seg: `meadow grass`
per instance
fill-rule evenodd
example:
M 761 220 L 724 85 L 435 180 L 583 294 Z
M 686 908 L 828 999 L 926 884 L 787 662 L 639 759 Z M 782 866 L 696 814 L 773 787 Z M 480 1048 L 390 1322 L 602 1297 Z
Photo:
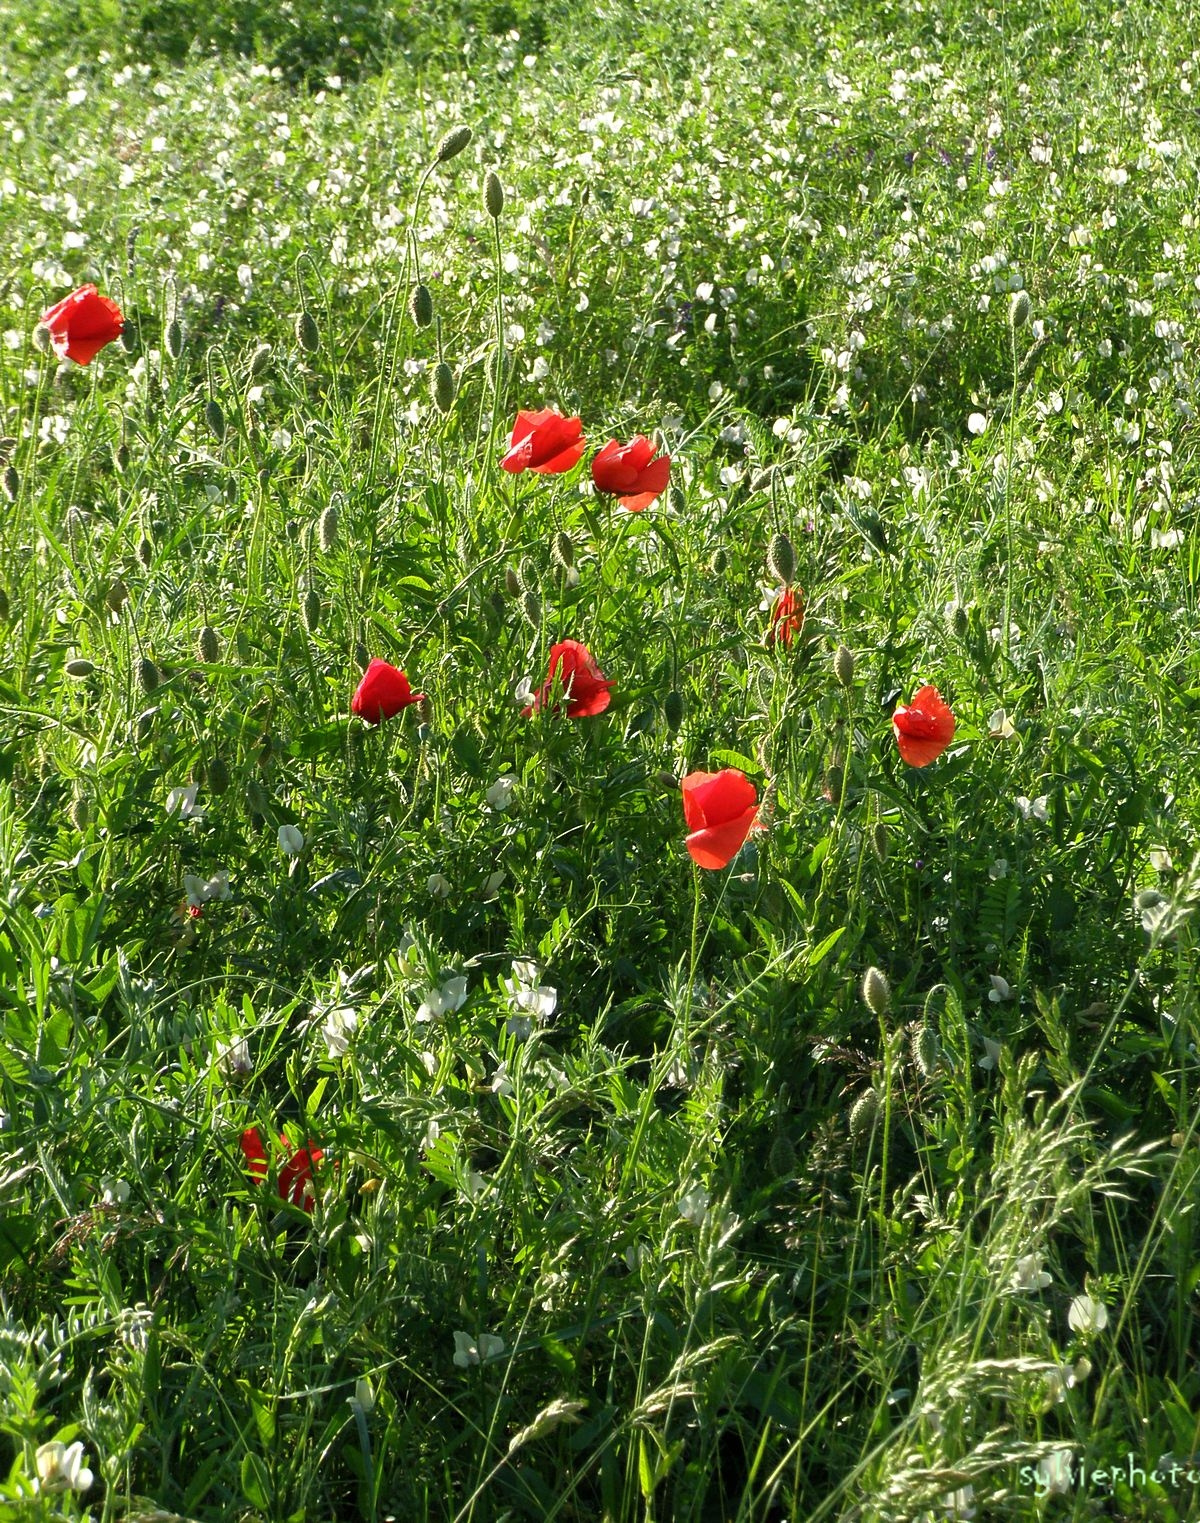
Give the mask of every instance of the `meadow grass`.
M 1196 320 L 1200 308 L 1195 49 L 1185 6 L 783 4 L 424 6 L 0 2 L 0 1500 L 15 1519 L 467 1520 L 1188 1519 L 1200 1497 L 1196 1300 L 1198 783 Z M 751 779 L 763 824 L 723 871 L 692 865 L 679 780 L 726 767 Z M 86 368 L 60 365 L 35 342 L 40 312 L 88 279 L 122 305 L 126 332 Z M 672 456 L 670 488 L 636 515 L 593 489 L 586 459 L 607 440 L 650 435 Z M 589 454 L 560 476 L 500 470 L 518 408 L 579 414 Z M 528 715 L 557 641 L 583 641 L 614 686 L 605 712 L 572 719 L 554 695 Z M 925 768 L 904 764 L 891 716 L 930 683 L 955 712 L 954 741 Z M 373 728 L 349 711 L 369 659 L 392 661 L 426 698 Z M 802 628 L 774 622 L 784 575 L 805 606 Z M 239 1143 L 254 1127 L 267 1158 L 252 1169 Z

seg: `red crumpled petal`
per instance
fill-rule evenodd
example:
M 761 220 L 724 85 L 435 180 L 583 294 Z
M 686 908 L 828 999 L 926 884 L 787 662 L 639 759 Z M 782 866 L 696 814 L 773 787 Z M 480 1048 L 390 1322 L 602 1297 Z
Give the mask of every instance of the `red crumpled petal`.
M 351 713 L 376 726 L 385 719 L 393 717 L 408 705 L 423 701 L 427 695 L 412 692 L 407 676 L 388 662 L 376 658 L 371 660 L 351 700 Z
M 953 738 L 956 726 L 955 716 L 942 699 L 936 687 L 926 685 L 918 689 L 909 705 L 898 707 L 893 716 L 894 733 L 901 758 L 909 765 L 919 768 L 929 764 L 942 754 Z

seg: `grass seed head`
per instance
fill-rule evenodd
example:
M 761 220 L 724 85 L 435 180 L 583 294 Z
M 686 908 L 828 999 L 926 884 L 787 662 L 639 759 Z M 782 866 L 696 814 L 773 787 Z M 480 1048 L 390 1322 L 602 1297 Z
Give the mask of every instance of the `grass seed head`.
M 503 210 L 504 202 L 504 190 L 498 175 L 493 171 L 489 171 L 485 177 L 483 197 L 486 213 L 495 220 L 499 218 Z
M 769 543 L 766 560 L 768 571 L 772 577 L 786 587 L 791 586 L 795 573 L 795 551 L 788 536 L 781 532 L 775 534 Z
M 470 127 L 460 124 L 446 133 L 439 142 L 435 154 L 435 162 L 443 164 L 460 154 L 469 144 L 473 135 Z

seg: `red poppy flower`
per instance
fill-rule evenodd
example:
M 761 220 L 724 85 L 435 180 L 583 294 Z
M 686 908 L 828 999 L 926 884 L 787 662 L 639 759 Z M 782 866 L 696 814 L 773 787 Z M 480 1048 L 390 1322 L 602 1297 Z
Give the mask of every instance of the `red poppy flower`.
M 528 469 L 540 474 L 557 474 L 567 471 L 579 461 L 587 446 L 582 434 L 581 419 L 577 416 L 568 418 L 550 408 L 534 412 L 519 411 L 510 437 L 510 448 L 500 462 L 504 471 L 516 474 Z
M 777 638 L 789 649 L 795 636 L 803 628 L 804 614 L 803 592 L 798 588 L 785 586 L 776 597 L 771 609 L 769 626 L 764 640 L 768 648 L 774 647 Z
M 554 645 L 550 651 L 548 677 L 531 705 L 522 709 L 522 717 L 528 717 L 547 703 L 557 682 L 567 700 L 567 717 L 574 718 L 598 715 L 609 706 L 613 681 L 605 678 L 594 658 L 585 646 L 577 641 L 568 640 Z
M 901 758 L 912 767 L 923 767 L 934 761 L 950 743 L 954 736 L 956 724 L 954 715 L 942 699 L 936 687 L 926 685 L 917 690 L 908 706 L 899 705 L 893 716 L 893 726 Z
M 293 1151 L 287 1137 L 281 1134 L 280 1144 L 286 1156 L 279 1169 L 277 1182 L 280 1198 L 311 1212 L 315 1205 L 314 1168 L 323 1157 L 323 1151 L 309 1143 L 308 1147 Z M 251 1178 L 255 1183 L 265 1183 L 269 1173 L 267 1156 L 257 1128 L 247 1128 L 241 1135 L 241 1146 Z
M 406 675 L 382 659 L 375 658 L 371 660 L 351 701 L 351 712 L 374 725 L 397 714 L 410 704 L 424 701 L 425 693 L 412 693 Z
M 591 467 L 593 480 L 598 490 L 618 496 L 618 504 L 630 512 L 640 512 L 665 490 L 669 479 L 670 457 L 666 455 L 653 459 L 655 445 L 645 436 L 637 435 L 628 444 L 622 445 L 615 441 L 606 444 L 593 459 Z
M 87 365 L 101 349 L 120 336 L 124 325 L 123 316 L 117 304 L 110 299 L 99 295 L 95 284 L 85 284 L 43 313 L 40 321 L 47 327 L 54 352 L 62 359 L 68 359 L 80 365 Z
M 685 819 L 690 831 L 685 844 L 690 855 L 700 867 L 712 870 L 724 868 L 742 847 L 751 829 L 757 826 L 757 795 L 754 787 L 745 774 L 736 769 L 726 768 L 716 773 L 694 772 L 684 778 L 681 785 Z

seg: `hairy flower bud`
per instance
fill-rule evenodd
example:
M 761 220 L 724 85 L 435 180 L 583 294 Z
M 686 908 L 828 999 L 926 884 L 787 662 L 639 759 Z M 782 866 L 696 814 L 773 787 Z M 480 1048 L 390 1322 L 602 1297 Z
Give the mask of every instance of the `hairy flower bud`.
M 263 375 L 269 364 L 272 352 L 272 346 L 266 342 L 257 346 L 251 355 L 248 364 L 248 374 L 251 381 L 257 380 Z
M 311 634 L 318 630 L 322 611 L 322 606 L 319 594 L 315 587 L 309 587 L 306 592 L 301 607 L 302 620 L 307 631 Z
M 230 775 L 228 766 L 220 755 L 213 755 L 206 763 L 204 775 L 205 784 L 209 791 L 215 794 L 220 794 L 226 792 L 230 785 Z
M 160 683 L 160 673 L 154 661 L 147 656 L 142 656 L 137 663 L 136 670 L 137 682 L 142 692 L 147 695 L 153 693 L 158 687 Z
M 951 637 L 962 639 L 967 633 L 969 626 L 969 618 L 966 608 L 955 599 L 946 604 L 943 612 L 945 625 L 948 633 Z
M 137 546 L 137 558 L 145 569 L 150 569 L 153 559 L 153 544 L 149 537 L 143 534 Z
M 0 482 L 2 484 L 5 495 L 10 502 L 16 502 L 20 491 L 20 478 L 16 467 L 9 462 L 5 467 Z
M 219 638 L 214 628 L 207 624 L 201 628 L 197 640 L 197 655 L 202 662 L 210 664 L 217 662 L 219 658 L 220 648 Z
M 776 533 L 769 543 L 766 560 L 767 568 L 771 576 L 786 587 L 791 586 L 795 573 L 795 552 L 790 540 L 784 533 Z
M 1030 320 L 1032 309 L 1031 299 L 1027 291 L 1023 289 L 1013 293 L 1009 307 L 1009 324 L 1014 331 L 1024 327 Z
M 439 142 L 435 154 L 435 162 L 441 164 L 449 161 L 463 151 L 472 140 L 472 129 L 465 125 L 458 125 L 446 133 Z
M 517 574 L 521 587 L 525 590 L 538 591 L 540 587 L 540 578 L 536 565 L 529 556 L 523 556 L 520 561 L 517 568 Z
M 889 983 L 884 973 L 878 967 L 872 966 L 866 970 L 861 987 L 861 996 L 865 1004 L 872 1013 L 881 1017 L 887 1013 L 891 1003 L 891 992 Z
M 81 794 L 75 798 L 71 811 L 71 816 L 74 824 L 81 833 L 85 831 L 91 819 L 91 809 L 90 802 L 86 795 Z
M 849 1128 L 851 1137 L 859 1142 L 869 1134 L 875 1122 L 879 1107 L 879 1098 L 875 1088 L 869 1088 L 858 1097 L 851 1107 L 849 1115 Z
M 218 443 L 222 442 L 225 436 L 226 428 L 224 413 L 218 401 L 214 398 L 209 398 L 204 406 L 204 416 L 208 427 Z
M 173 317 L 165 324 L 164 335 L 164 347 L 167 354 L 172 361 L 178 361 L 181 356 L 183 348 L 183 330 L 177 318 Z
M 535 592 L 530 589 L 525 589 L 521 601 L 523 617 L 535 628 L 539 626 L 541 621 L 541 604 Z
M 839 644 L 833 656 L 833 672 L 838 683 L 844 688 L 850 688 L 853 684 L 855 668 L 855 659 L 853 654 L 845 645 Z
M 434 369 L 432 380 L 432 393 L 435 404 L 441 413 L 448 413 L 454 402 L 456 391 L 454 376 L 451 367 L 444 361 L 440 361 Z
M 924 1077 L 929 1078 L 935 1071 L 940 1060 L 940 1044 L 936 1028 L 923 1022 L 912 1031 L 910 1043 L 913 1064 Z
M 295 321 L 295 335 L 297 343 L 303 352 L 309 354 L 316 353 L 320 346 L 320 334 L 315 318 L 309 309 L 305 308 L 297 317 Z
M 0 623 L 4 623 L 8 621 L 11 612 L 9 598 L 6 590 L 0 586 Z
M 427 286 L 423 284 L 417 284 L 413 290 L 410 300 L 410 313 L 416 326 L 423 329 L 428 327 L 432 324 L 434 317 L 434 308 L 432 294 Z
M 881 863 L 887 860 L 889 848 L 889 834 L 887 825 L 884 821 L 880 820 L 875 823 L 872 832 L 872 848 L 877 858 Z
M 724 547 L 718 546 L 711 557 L 710 564 L 712 570 L 715 575 L 720 576 L 728 569 L 728 554 Z
M 521 596 L 522 590 L 521 583 L 516 571 L 510 566 L 506 566 L 504 575 L 505 587 L 510 597 L 517 598 Z
M 678 690 L 671 690 L 666 695 L 663 705 L 664 716 L 669 730 L 673 733 L 677 732 L 683 720 L 685 709 L 684 697 Z
M 574 549 L 573 542 L 569 534 L 564 531 L 560 530 L 553 537 L 551 552 L 552 558 L 559 567 L 564 570 L 568 570 L 574 565 Z
M 65 663 L 64 670 L 66 674 L 74 679 L 81 680 L 91 675 L 96 669 L 95 663 L 86 658 L 73 658 Z
M 778 1179 L 789 1179 L 795 1174 L 797 1161 L 795 1146 L 785 1133 L 780 1132 L 774 1139 L 768 1154 L 768 1165 L 774 1177 Z
M 322 513 L 318 522 L 318 545 L 323 554 L 330 554 L 337 545 L 340 522 L 339 507 L 331 502 Z
M 488 215 L 495 220 L 499 218 L 503 210 L 504 202 L 504 190 L 498 175 L 493 171 L 489 171 L 485 178 L 483 196 L 485 209 Z

